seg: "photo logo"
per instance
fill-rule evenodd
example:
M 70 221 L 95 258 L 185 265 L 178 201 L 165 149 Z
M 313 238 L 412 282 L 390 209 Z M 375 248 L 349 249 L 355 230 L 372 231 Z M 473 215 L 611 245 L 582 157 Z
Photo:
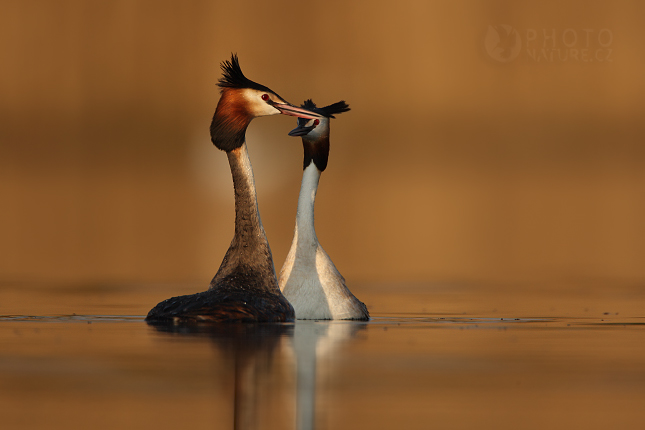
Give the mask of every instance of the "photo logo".
M 490 57 L 500 62 L 506 63 L 515 59 L 520 53 L 522 45 L 521 39 L 519 33 L 509 25 L 503 24 L 501 25 L 489 26 L 485 39 L 485 48 Z
M 578 29 L 572 28 L 561 29 L 553 28 L 536 28 L 516 29 L 509 25 L 503 24 L 499 25 L 489 25 L 484 41 L 485 50 L 493 60 L 504 63 L 508 63 L 521 56 L 523 60 L 535 62 L 552 63 L 577 62 L 583 63 L 604 62 L 613 62 L 613 32 L 606 28 L 599 29 L 587 28 Z

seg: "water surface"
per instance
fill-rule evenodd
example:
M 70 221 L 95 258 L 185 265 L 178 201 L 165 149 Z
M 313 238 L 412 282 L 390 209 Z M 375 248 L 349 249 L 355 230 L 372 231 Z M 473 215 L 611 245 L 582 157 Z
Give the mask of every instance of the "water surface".
M 472 428 L 486 429 L 645 428 L 645 289 L 635 285 L 587 285 L 564 286 L 362 285 L 354 291 L 369 306 L 374 318 L 368 322 L 299 321 L 295 324 L 235 325 L 188 331 L 148 326 L 142 319 L 147 310 L 163 298 L 199 290 L 199 286 L 83 285 L 76 286 L 10 285 L 0 286 L 0 427 L 4 429 L 75 428 L 307 429 Z

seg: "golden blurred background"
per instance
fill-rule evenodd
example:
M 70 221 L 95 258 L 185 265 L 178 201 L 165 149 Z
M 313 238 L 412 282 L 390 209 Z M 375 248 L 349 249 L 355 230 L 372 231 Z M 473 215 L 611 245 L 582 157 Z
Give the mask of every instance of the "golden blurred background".
M 332 122 L 330 162 L 322 177 L 317 202 L 316 222 L 319 239 L 350 284 L 382 282 L 536 282 L 566 279 L 645 282 L 645 78 L 645 3 L 636 0 L 515 2 L 508 0 L 305 2 L 125 0 L 103 1 L 67 0 L 1 0 L 0 5 L 0 281 L 7 282 L 210 282 L 233 235 L 233 191 L 226 156 L 211 145 L 208 127 L 218 99 L 219 63 L 237 52 L 245 74 L 295 104 L 309 98 L 323 105 L 345 99 L 353 109 Z M 280 116 L 254 120 L 247 135 L 263 221 L 279 271 L 291 242 L 302 169 L 302 143 L 286 135 L 296 124 L 292 117 Z

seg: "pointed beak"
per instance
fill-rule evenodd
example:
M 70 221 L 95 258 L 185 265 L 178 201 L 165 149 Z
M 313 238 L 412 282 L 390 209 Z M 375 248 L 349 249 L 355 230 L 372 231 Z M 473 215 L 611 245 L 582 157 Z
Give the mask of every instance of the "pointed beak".
M 274 102 L 270 104 L 281 112 L 279 113 L 291 116 L 295 116 L 300 118 L 311 119 L 315 119 L 322 118 L 322 116 L 316 113 L 303 108 L 298 107 L 285 103 L 278 103 Z
M 288 135 L 293 137 L 300 136 L 305 136 L 315 128 L 315 126 L 299 126 L 289 132 Z

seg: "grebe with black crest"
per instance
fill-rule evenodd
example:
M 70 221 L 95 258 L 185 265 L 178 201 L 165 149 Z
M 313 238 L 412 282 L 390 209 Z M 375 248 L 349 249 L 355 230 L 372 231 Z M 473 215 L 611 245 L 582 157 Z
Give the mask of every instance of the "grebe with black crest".
M 369 314 L 366 306 L 354 296 L 348 288 L 344 279 L 318 241 L 314 225 L 314 205 L 320 177 L 327 166 L 330 146 L 329 142 L 330 120 L 336 114 L 349 111 L 349 106 L 343 101 L 321 108 L 316 107 L 312 100 L 307 100 L 301 106 L 306 109 L 320 114 L 322 118 L 298 118 L 298 126 L 288 134 L 291 136 L 301 136 L 304 149 L 303 175 L 298 202 L 295 231 L 291 247 L 279 276 L 279 283 L 283 293 L 294 307 L 297 319 L 324 319 L 369 320 Z
M 235 233 L 229 248 L 208 290 L 196 294 L 174 297 L 161 302 L 148 313 L 146 321 L 153 324 L 187 324 L 205 322 L 281 322 L 294 320 L 294 309 L 281 292 L 278 284 L 270 247 L 259 215 L 253 174 L 245 140 L 246 128 L 255 117 L 283 114 L 308 119 L 322 119 L 322 115 L 290 104 L 272 90 L 245 77 L 241 70 L 237 56 L 233 54 L 231 60 L 222 62 L 223 75 L 218 82 L 221 94 L 210 128 L 211 140 L 217 148 L 226 152 L 232 174 L 235 199 Z

